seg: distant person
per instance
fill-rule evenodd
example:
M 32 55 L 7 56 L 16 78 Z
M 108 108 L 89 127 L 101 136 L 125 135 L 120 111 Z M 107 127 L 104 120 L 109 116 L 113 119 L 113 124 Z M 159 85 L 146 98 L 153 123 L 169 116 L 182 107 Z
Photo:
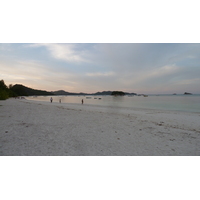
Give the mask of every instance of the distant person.
M 51 104 L 53 102 L 53 98 L 51 96 L 50 100 Z
M 82 98 L 82 100 L 82 105 L 84 102 Z
M 61 103 L 61 99 L 59 99 L 59 103 Z

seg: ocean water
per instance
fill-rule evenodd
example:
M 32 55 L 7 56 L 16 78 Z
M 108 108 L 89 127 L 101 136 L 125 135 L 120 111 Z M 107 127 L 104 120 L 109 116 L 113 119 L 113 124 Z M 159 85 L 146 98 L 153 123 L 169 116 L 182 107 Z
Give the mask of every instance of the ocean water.
M 84 96 L 52 96 L 53 98 L 53 102 L 59 102 L 60 98 L 62 103 L 70 103 L 81 104 L 81 101 L 83 98 L 84 104 L 93 105 L 99 105 L 113 107 L 137 108 L 155 109 L 164 110 L 182 111 L 187 112 L 199 112 L 200 114 L 200 95 L 149 95 L 148 97 L 138 96 L 116 96 L 118 97 L 112 96 L 93 96 L 88 95 Z M 51 96 L 35 96 L 31 97 L 25 97 L 30 100 L 43 101 L 50 101 Z

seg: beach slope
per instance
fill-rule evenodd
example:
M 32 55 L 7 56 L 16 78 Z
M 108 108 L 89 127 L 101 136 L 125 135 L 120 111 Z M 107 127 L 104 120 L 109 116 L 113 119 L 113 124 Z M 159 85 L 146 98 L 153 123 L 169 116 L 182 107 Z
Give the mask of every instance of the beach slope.
M 93 156 L 179 156 L 200 156 L 200 131 L 199 127 L 200 113 L 190 113 L 170 111 L 151 110 L 141 109 L 131 109 L 111 107 L 71 104 L 64 104 L 13 99 L 9 99 L 5 101 L 0 101 L 0 155 L 3 156 Z

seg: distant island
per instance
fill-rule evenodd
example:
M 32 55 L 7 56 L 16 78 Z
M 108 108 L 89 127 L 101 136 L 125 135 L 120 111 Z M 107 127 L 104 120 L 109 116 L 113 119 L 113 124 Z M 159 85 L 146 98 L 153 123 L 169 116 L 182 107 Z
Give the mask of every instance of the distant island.
M 116 96 L 133 95 L 138 95 L 135 93 L 130 93 L 119 91 L 105 91 L 93 93 L 85 93 L 79 92 L 81 93 L 75 93 L 67 92 L 63 90 L 53 91 L 49 92 L 44 90 L 39 90 L 30 88 L 20 84 L 10 85 L 7 87 L 3 80 L 0 80 L 0 100 L 4 100 L 10 97 L 27 96 L 37 96 L 62 95 L 112 95 Z
M 92 93 L 85 93 L 79 92 L 81 93 L 75 93 L 67 92 L 63 90 L 58 90 L 60 91 L 53 91 L 51 92 L 55 95 L 111 95 L 112 91 L 107 91 Z
M 105 91 L 93 93 L 75 93 L 67 92 L 63 90 L 58 90 L 60 91 L 53 91 L 51 92 L 55 95 L 138 95 L 135 93 L 130 93 L 119 91 Z
M 185 92 L 184 95 L 192 95 L 192 93 Z
M 116 96 L 124 96 L 126 94 L 124 92 L 120 91 L 113 91 L 111 94 L 111 95 Z

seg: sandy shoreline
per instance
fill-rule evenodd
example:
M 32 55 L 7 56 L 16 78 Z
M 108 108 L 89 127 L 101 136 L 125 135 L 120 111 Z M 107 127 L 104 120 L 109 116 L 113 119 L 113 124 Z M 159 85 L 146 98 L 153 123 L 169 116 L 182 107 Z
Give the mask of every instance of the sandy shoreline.
M 9 155 L 20 156 L 20 155 L 35 156 L 47 155 L 52 156 L 143 156 L 181 155 L 186 156 L 200 156 L 200 131 L 199 127 L 200 113 L 189 113 L 170 111 L 149 110 L 143 109 L 132 109 L 85 105 L 69 104 L 64 104 L 45 102 L 22 100 L 9 99 L 5 101 L 0 101 L 0 155 L 3 156 Z

